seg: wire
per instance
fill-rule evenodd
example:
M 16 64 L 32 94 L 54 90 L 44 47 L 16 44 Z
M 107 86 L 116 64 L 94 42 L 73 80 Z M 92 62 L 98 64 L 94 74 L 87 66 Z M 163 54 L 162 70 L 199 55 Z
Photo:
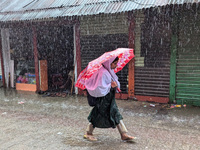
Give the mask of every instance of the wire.
M 25 8 L 26 7 L 35 1 L 35 0 L 32 0 L 31 2 L 24 6 L 22 7 Z M 38 1 L 40 0 L 37 0 Z
M 137 2 L 137 0 L 129 0 L 137 4 L 141 5 L 145 6 L 143 5 L 156 6 L 155 4 L 145 4 Z

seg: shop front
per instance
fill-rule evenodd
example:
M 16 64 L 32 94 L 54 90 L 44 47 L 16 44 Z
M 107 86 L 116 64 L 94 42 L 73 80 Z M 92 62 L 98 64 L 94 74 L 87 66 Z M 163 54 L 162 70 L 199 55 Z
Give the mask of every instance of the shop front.
M 2 49 L 4 58 L 5 72 L 6 83 L 8 87 L 16 88 L 16 90 L 35 91 L 63 91 L 67 90 L 71 92 L 72 86 L 72 79 L 74 75 L 74 29 L 73 25 L 55 25 L 54 23 L 47 25 L 34 25 L 34 31 L 32 27 L 24 27 L 10 28 L 2 29 Z
M 73 30 L 73 26 L 71 25 L 52 25 L 50 26 L 37 26 L 37 40 L 38 58 L 40 63 L 39 72 L 41 75 L 42 72 L 47 75 L 47 79 L 43 78 L 43 80 L 46 80 L 47 88 L 49 92 L 62 92 L 64 91 L 71 92 L 72 82 L 73 73 L 74 67 L 74 45 Z M 45 65 L 46 67 L 46 73 L 40 69 L 42 69 L 42 64 L 44 69 Z M 40 80 L 43 77 L 45 76 L 40 75 Z

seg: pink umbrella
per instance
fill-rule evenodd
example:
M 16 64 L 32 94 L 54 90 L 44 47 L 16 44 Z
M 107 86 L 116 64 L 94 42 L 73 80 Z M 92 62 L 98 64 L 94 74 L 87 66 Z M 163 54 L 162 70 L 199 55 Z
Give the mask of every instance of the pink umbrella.
M 133 50 L 134 49 L 124 48 L 118 48 L 118 49 L 108 52 L 105 53 L 96 59 L 88 63 L 88 66 L 80 73 L 77 81 L 75 86 L 80 88 L 84 90 L 86 88 L 85 85 L 85 81 L 88 79 L 97 71 L 102 67 L 102 63 L 103 63 L 109 59 L 115 56 L 117 57 L 118 55 L 119 59 L 117 66 L 114 71 L 116 73 L 123 69 L 124 66 L 134 57 Z

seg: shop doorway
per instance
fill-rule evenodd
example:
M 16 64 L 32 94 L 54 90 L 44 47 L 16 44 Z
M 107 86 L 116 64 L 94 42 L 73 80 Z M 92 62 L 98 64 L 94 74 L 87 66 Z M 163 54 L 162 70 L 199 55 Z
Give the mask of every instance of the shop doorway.
M 47 60 L 48 91 L 53 92 L 61 92 L 65 91 L 67 92 L 71 92 L 72 84 L 73 73 L 74 67 L 74 49 L 73 30 L 73 26 L 43 26 L 37 28 L 37 38 L 38 56 L 39 60 Z

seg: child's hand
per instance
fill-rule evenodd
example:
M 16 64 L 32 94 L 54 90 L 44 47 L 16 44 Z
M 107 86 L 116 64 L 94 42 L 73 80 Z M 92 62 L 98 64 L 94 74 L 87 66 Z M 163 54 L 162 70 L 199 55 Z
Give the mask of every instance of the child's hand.
M 113 81 L 111 83 L 111 87 L 113 88 L 117 87 L 117 83 Z

